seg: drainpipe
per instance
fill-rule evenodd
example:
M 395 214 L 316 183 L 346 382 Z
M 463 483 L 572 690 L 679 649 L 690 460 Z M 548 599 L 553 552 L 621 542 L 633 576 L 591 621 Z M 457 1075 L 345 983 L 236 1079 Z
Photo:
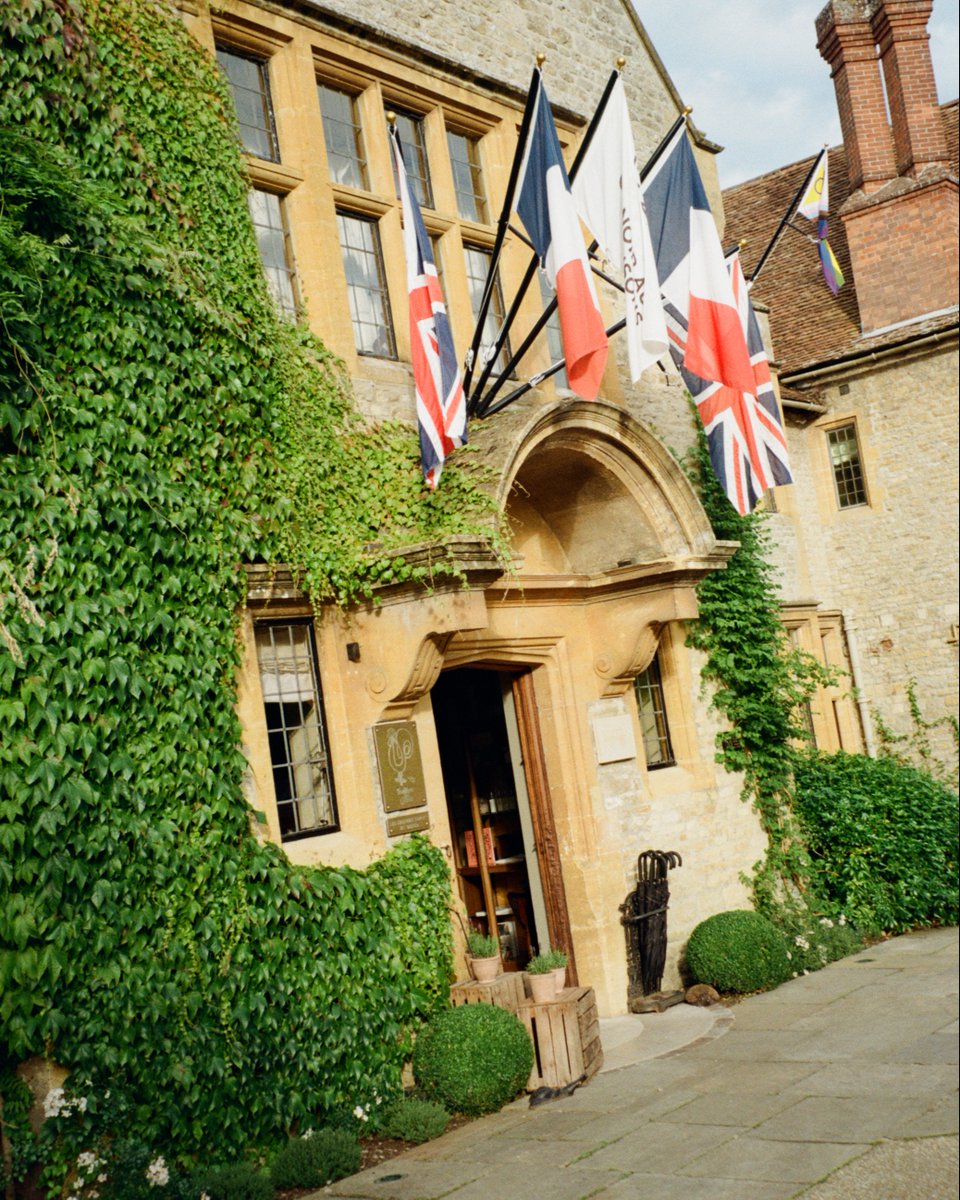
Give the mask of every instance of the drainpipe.
M 862 671 L 855 623 L 849 610 L 843 609 L 842 615 L 853 684 L 855 689 L 867 754 L 872 758 L 876 758 L 876 744 L 871 713 L 861 685 Z

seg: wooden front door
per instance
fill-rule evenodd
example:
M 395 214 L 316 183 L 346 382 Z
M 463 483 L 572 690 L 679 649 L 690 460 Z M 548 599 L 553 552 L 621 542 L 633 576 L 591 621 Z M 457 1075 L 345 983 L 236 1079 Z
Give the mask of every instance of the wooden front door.
M 555 945 L 571 953 L 571 940 L 554 823 L 530 672 L 511 675 L 495 668 L 471 667 L 444 672 L 433 689 L 432 699 L 449 814 L 457 884 L 472 927 L 499 936 L 505 970 L 522 970 L 533 953 Z M 575 983 L 575 968 L 568 978 Z

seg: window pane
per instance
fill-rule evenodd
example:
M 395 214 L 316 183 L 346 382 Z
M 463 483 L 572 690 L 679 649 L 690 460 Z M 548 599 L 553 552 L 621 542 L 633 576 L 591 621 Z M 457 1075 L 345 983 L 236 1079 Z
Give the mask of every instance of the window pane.
M 333 182 L 364 189 L 368 187 L 366 162 L 360 125 L 354 97 L 348 93 L 323 85 L 318 85 L 318 89 L 330 175 Z
M 412 191 L 421 207 L 433 208 L 433 201 L 422 118 L 399 112 L 396 117 L 396 127 L 402 150 L 404 162 Z M 396 166 L 394 161 L 394 174 L 396 185 Z
M 843 508 L 867 504 L 867 497 L 855 424 L 828 431 L 828 441 L 839 507 Z
M 255 636 L 281 835 L 284 840 L 312 833 L 328 832 L 338 827 L 321 692 L 311 625 L 307 622 L 257 626 Z
M 371 221 L 338 212 L 339 236 L 348 289 L 348 296 L 356 346 L 358 353 L 387 358 L 396 358 L 396 350 L 378 230 Z
M 675 761 L 671 743 L 665 707 L 658 657 L 655 657 L 648 668 L 636 677 L 635 684 L 647 768 L 673 765 Z
M 223 48 L 217 48 L 216 57 L 229 82 L 237 114 L 243 148 L 250 153 L 269 161 L 279 161 L 278 145 L 270 98 L 266 63 L 239 55 Z
M 475 321 L 479 313 L 492 254 L 484 248 L 465 246 L 466 270 L 473 314 Z M 505 308 L 499 278 L 497 274 L 484 323 L 481 350 L 481 356 L 495 344 L 497 333 L 502 326 L 505 319 Z M 509 339 L 506 339 L 496 362 L 497 368 L 502 372 L 510 358 Z
M 465 135 L 448 132 L 448 143 L 459 215 L 465 219 L 484 223 L 488 220 L 486 203 L 483 189 L 477 142 Z
M 254 189 L 248 195 L 249 208 L 254 225 L 262 264 L 269 291 L 280 310 L 289 317 L 295 318 L 297 314 L 297 301 L 294 269 L 288 234 L 284 220 L 281 199 L 274 194 Z

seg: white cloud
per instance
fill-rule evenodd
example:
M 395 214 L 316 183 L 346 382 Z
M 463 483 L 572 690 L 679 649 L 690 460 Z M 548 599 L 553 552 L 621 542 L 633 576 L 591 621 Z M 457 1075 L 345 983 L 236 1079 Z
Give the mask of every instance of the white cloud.
M 685 103 L 692 105 L 694 122 L 708 137 L 726 147 L 718 162 L 721 184 L 728 186 L 816 153 L 824 143 L 836 144 L 841 138 L 833 86 L 828 67 L 816 49 L 815 20 L 824 3 L 795 0 L 633 0 L 634 6 Z M 931 46 L 941 101 L 957 97 L 958 0 L 936 0 L 930 24 Z

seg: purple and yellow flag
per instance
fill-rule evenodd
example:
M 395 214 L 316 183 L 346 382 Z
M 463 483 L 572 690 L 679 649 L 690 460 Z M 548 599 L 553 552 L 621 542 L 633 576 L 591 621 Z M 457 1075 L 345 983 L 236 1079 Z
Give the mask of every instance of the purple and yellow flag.
M 817 222 L 817 239 L 818 252 L 825 281 L 835 296 L 846 281 L 827 239 L 827 213 L 829 205 L 828 174 L 828 152 L 825 148 L 821 153 L 810 176 L 808 183 L 797 209 L 797 214 L 804 216 L 808 220 Z

